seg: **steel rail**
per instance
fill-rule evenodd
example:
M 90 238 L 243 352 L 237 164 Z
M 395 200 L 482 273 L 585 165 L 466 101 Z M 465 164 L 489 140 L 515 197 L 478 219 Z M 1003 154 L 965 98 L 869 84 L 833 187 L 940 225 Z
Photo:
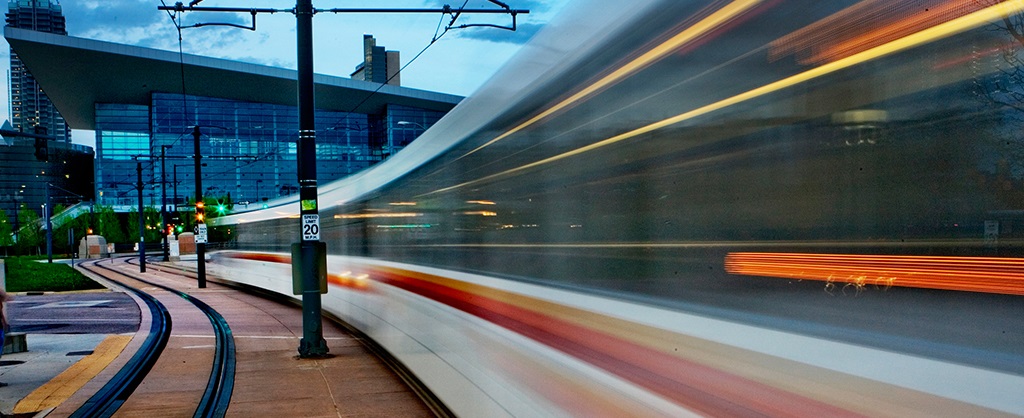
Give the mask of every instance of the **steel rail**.
M 170 337 L 172 321 L 169 312 L 164 305 L 154 297 L 140 290 L 116 281 L 115 283 L 133 293 L 145 302 L 151 312 L 151 324 L 149 334 L 138 350 L 126 364 L 110 380 L 71 415 L 72 418 L 96 417 L 110 417 L 115 413 L 139 385 L 153 367 L 165 347 Z M 116 272 L 108 267 L 100 265 L 98 260 L 89 265 L 92 266 L 79 265 L 85 270 L 106 277 L 91 266 Z
M 233 390 L 235 371 L 236 367 L 235 346 L 232 332 L 226 320 L 217 311 L 201 300 L 187 293 L 143 279 L 132 274 L 117 272 L 121 274 L 175 294 L 190 302 L 202 311 L 210 321 L 214 331 L 215 339 L 215 349 L 211 373 L 203 396 L 193 416 L 195 418 L 204 417 L 225 417 Z M 135 259 L 129 258 L 125 261 L 131 265 Z
M 368 335 L 336 315 L 329 312 L 323 312 L 325 318 L 333 322 L 354 336 L 356 340 L 372 353 L 390 370 L 409 387 L 412 392 L 432 411 L 435 417 L 444 418 L 456 416 L 452 410 L 435 394 L 404 364 L 396 357 Z M 296 299 L 264 289 L 221 279 L 215 278 L 215 282 L 221 285 L 257 295 L 264 298 L 280 302 L 301 305 Z M 197 273 L 193 267 L 177 265 L 172 268 L 165 265 L 165 263 L 154 262 L 152 268 L 158 271 L 194 278 Z

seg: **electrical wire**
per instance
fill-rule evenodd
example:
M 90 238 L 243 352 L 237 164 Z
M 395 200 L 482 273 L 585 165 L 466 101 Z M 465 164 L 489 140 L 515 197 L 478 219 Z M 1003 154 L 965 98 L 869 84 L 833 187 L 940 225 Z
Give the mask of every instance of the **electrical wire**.
M 438 34 L 446 15 L 442 14 L 440 18 L 436 29 L 434 35 L 429 43 L 422 49 L 410 60 L 402 66 L 394 74 L 389 77 L 374 90 L 365 97 L 350 110 L 341 113 L 346 117 L 356 112 L 359 108 L 377 93 L 395 77 L 396 77 L 410 65 L 414 62 L 433 45 L 445 35 L 453 26 L 457 18 L 468 3 L 469 0 L 465 0 L 463 4 L 453 14 L 452 19 L 440 34 Z M 334 129 L 340 126 L 340 123 L 327 129 Z

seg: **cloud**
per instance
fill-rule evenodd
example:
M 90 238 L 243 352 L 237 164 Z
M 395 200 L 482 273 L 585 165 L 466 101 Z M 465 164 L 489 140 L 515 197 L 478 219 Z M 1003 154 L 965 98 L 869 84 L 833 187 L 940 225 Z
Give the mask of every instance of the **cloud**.
M 66 19 L 69 35 L 118 43 L 162 49 L 177 49 L 177 33 L 174 27 L 174 22 L 168 13 L 156 9 L 160 2 L 151 0 L 117 0 L 113 1 L 83 1 L 62 3 L 63 13 Z M 223 22 L 247 26 L 251 24 L 247 14 L 220 13 L 191 13 L 177 18 L 183 27 L 199 23 Z
M 148 27 L 152 25 L 169 19 L 166 13 L 157 10 L 158 2 L 143 0 L 121 0 L 117 1 L 67 1 L 61 4 L 63 13 L 66 19 L 68 29 L 70 34 L 120 30 L 128 28 Z
M 504 30 L 500 29 L 485 27 L 473 27 L 461 29 L 452 29 L 453 33 L 456 37 L 466 39 L 473 39 L 501 43 L 524 44 L 536 34 L 544 25 L 529 23 L 518 23 L 515 31 Z
M 499 43 L 524 44 L 538 32 L 550 18 L 554 10 L 559 9 L 560 5 L 552 5 L 552 1 L 536 0 L 502 0 L 512 9 L 516 10 L 527 9 L 529 13 L 516 15 L 516 31 L 505 30 L 489 27 L 472 27 L 461 29 L 453 28 L 449 36 L 465 39 L 486 41 Z M 510 27 L 512 22 L 510 15 L 467 15 L 461 16 L 455 26 L 488 24 L 503 27 Z M 493 3 L 477 0 L 471 4 L 467 3 L 467 8 L 473 7 L 491 9 L 499 8 Z

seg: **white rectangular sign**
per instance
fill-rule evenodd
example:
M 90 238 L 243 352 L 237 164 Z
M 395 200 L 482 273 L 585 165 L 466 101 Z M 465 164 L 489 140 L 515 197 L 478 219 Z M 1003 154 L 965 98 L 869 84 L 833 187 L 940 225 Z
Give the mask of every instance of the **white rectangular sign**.
M 207 228 L 206 224 L 197 224 L 196 227 L 195 239 L 195 243 L 199 244 L 200 243 L 207 243 Z
M 302 241 L 318 241 L 320 238 L 319 214 L 304 214 L 302 217 Z

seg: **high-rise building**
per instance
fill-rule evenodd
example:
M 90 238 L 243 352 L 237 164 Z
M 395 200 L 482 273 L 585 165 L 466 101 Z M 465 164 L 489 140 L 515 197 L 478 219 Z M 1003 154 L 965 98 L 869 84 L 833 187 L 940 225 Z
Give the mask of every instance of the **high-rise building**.
M 96 131 L 95 192 L 97 203 L 125 211 L 137 205 L 137 164 L 142 163 L 144 205 L 162 207 L 165 200 L 171 210 L 195 195 L 194 126 L 200 126 L 199 148 L 202 158 L 202 195 L 213 197 L 227 197 L 237 204 L 254 209 L 266 201 L 297 193 L 298 111 L 296 107 L 296 71 L 192 55 L 11 28 L 3 34 L 75 128 Z M 323 75 L 316 75 L 316 134 L 317 180 L 322 184 L 354 174 L 399 152 L 461 101 L 461 97 L 435 92 Z M 181 74 L 187 74 L 187 90 L 183 90 Z M 102 65 L 105 71 L 92 71 Z
M 71 132 L 64 120 L 15 52 L 10 50 L 10 83 L 11 122 L 15 131 L 45 133 L 54 137 L 56 141 L 70 142 Z M 62 35 L 67 35 L 65 21 L 60 3 L 55 0 L 10 0 L 6 20 L 7 26 Z
M 371 35 L 363 34 L 364 58 L 364 62 L 358 65 L 353 73 L 350 75 L 352 79 L 392 85 L 397 86 L 401 86 L 399 71 L 401 67 L 400 62 L 400 53 L 397 51 L 388 51 L 382 46 L 376 46 L 376 39 Z

